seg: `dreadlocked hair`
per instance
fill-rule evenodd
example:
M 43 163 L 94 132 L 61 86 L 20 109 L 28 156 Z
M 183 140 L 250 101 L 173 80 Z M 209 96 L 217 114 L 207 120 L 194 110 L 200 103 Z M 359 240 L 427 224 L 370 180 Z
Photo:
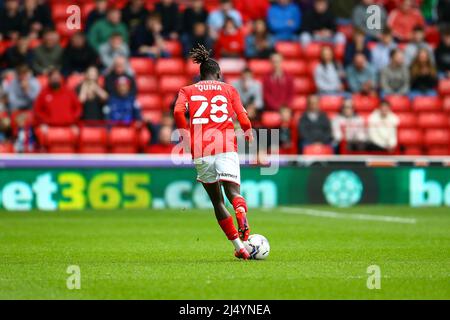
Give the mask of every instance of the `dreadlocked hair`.
M 201 78 L 204 79 L 209 76 L 213 76 L 220 73 L 220 66 L 215 60 L 210 58 L 211 50 L 209 50 L 199 43 L 198 47 L 194 48 L 190 51 L 190 56 L 195 63 L 200 65 L 200 70 Z

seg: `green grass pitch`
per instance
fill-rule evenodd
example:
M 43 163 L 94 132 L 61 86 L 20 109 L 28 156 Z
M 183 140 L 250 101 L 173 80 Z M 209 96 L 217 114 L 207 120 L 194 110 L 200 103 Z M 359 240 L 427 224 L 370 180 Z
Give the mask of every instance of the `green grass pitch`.
M 22 213 L 0 213 L 0 299 L 287 299 L 450 299 L 450 210 L 446 208 L 413 209 L 405 207 L 363 206 L 350 209 L 332 209 L 325 207 L 312 207 L 319 210 L 415 218 L 418 222 L 411 224 L 308 216 L 284 213 L 277 209 L 265 211 L 255 210 L 250 213 L 250 221 L 254 232 L 263 234 L 268 238 L 272 247 L 270 257 L 265 261 L 240 261 L 234 258 L 231 245 L 220 231 L 211 211 L 184 210 L 95 212 L 91 211 L 47 213 L 38 212 Z M 66 285 L 68 265 L 78 265 L 81 270 L 81 290 L 68 290 Z M 381 290 L 367 289 L 367 268 L 371 265 L 379 265 L 381 272 Z

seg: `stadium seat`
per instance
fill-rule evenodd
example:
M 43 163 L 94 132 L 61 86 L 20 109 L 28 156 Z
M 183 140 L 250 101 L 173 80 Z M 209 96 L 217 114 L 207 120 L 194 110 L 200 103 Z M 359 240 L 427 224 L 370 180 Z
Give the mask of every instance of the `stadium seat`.
M 43 143 L 46 147 L 49 153 L 75 153 L 76 147 L 77 137 L 74 129 L 70 127 L 49 127 L 44 135 L 44 139 Z
M 133 69 L 137 76 L 138 75 L 145 75 L 152 74 L 154 71 L 154 63 L 152 59 L 148 58 L 131 58 L 130 61 L 131 68 Z
M 138 76 L 136 79 L 137 86 L 138 92 L 144 94 L 149 93 L 153 93 L 158 91 L 158 82 L 156 78 L 157 77 L 149 76 Z
M 439 128 L 445 128 L 449 126 L 449 115 L 445 114 L 446 113 L 430 112 L 424 112 L 419 114 L 418 119 L 418 126 L 422 128 L 428 129 Z
M 98 127 L 81 127 L 80 129 L 79 148 L 79 152 L 83 154 L 93 153 L 97 153 L 102 154 L 107 152 L 107 132 L 106 128 Z
M 428 146 L 448 146 L 450 142 L 450 134 L 449 130 L 445 129 L 430 129 L 425 131 L 425 144 Z
M 314 81 L 311 78 L 307 77 L 296 77 L 294 80 L 294 90 L 296 94 L 302 94 L 306 95 L 314 93 L 316 89 Z
M 160 81 L 160 91 L 162 94 L 166 94 L 170 93 L 174 94 L 178 92 L 181 88 L 187 85 L 188 83 L 187 79 L 183 76 L 163 76 Z
M 403 95 L 390 95 L 383 98 L 390 104 L 392 112 L 401 112 L 410 111 L 411 109 L 411 103 L 408 97 Z
M 330 155 L 334 154 L 333 149 L 332 147 L 328 145 L 317 144 L 313 144 L 311 145 L 305 146 L 303 149 L 303 154 L 306 155 Z
M 186 61 L 185 68 L 185 72 L 188 77 L 193 78 L 200 75 L 200 68 L 198 64 L 196 64 L 190 59 Z
M 250 60 L 248 65 L 251 70 L 254 74 L 256 76 L 261 75 L 259 76 L 264 76 L 268 74 L 272 71 L 272 66 L 270 61 L 261 59 L 252 59 L 254 60 Z
M 137 146 L 138 139 L 136 129 L 133 127 L 114 127 L 110 129 L 109 138 L 109 144 L 111 148 L 112 153 L 116 153 L 131 154 L 136 153 L 138 149 Z
M 67 3 L 54 3 L 51 7 L 52 16 L 54 21 L 61 21 L 67 19 L 67 18 L 69 15 L 67 12 L 67 7 L 68 7 Z
M 162 59 L 158 59 L 155 66 L 155 71 L 158 75 L 162 76 L 163 75 L 179 75 L 184 73 L 185 68 L 185 64 L 183 59 L 179 58 L 164 58 Z
M 139 129 L 138 144 L 140 149 L 143 150 L 147 147 L 151 139 L 151 134 L 149 130 L 145 127 L 140 130 Z
M 162 111 L 158 110 L 142 110 L 142 117 L 144 121 L 150 123 L 154 124 L 158 124 L 161 122 L 162 116 Z
M 78 85 L 84 80 L 84 75 L 80 74 L 73 74 L 67 78 L 66 84 L 70 90 L 75 90 Z
M 162 103 L 161 98 L 159 94 L 141 94 L 137 96 L 137 100 L 142 110 L 161 110 L 163 106 L 162 107 Z
M 183 50 L 182 46 L 180 42 L 175 40 L 169 40 L 171 41 L 166 41 L 165 44 L 166 49 L 169 53 L 171 57 L 181 57 L 182 55 Z
M 279 128 L 281 124 L 281 116 L 279 112 L 275 111 L 265 111 L 267 112 L 263 112 L 261 119 L 262 124 L 264 128 L 272 129 L 277 128 Z
M 289 59 L 297 59 L 301 58 L 302 54 L 302 49 L 300 44 L 296 42 L 281 41 L 276 43 L 275 48 L 277 52 L 281 54 L 284 58 Z
M 285 72 L 291 75 L 296 76 L 303 76 L 308 75 L 308 66 L 306 62 L 302 60 L 284 60 L 282 63 L 283 68 Z
M 380 101 L 377 97 L 354 94 L 352 98 L 354 109 L 359 112 L 364 112 L 364 111 L 368 112 L 372 111 L 378 107 L 380 103 Z
M 450 150 L 448 147 L 444 146 L 440 147 L 433 147 L 427 148 L 427 155 L 432 156 L 446 156 L 450 155 Z
M 439 97 L 434 97 L 420 96 L 413 99 L 412 109 L 417 112 L 428 111 L 441 111 L 442 109 L 442 105 L 441 101 Z
M 345 52 L 345 44 L 338 44 L 334 46 L 334 52 L 335 60 L 342 62 L 344 60 Z
M 325 112 L 339 112 L 342 107 L 344 102 L 344 98 L 341 96 L 322 96 L 319 103 L 320 105 L 321 110 Z
M 303 56 L 308 60 L 319 60 L 322 48 L 322 44 L 315 42 L 311 42 L 311 43 L 307 45 L 304 49 L 304 51 Z
M 450 95 L 450 79 L 441 79 L 439 82 L 438 90 L 440 94 L 441 95 L 443 96 Z
M 448 113 L 450 112 L 450 95 L 448 96 L 446 96 L 443 101 L 443 105 L 442 106 L 444 111 Z
M 0 143 L 0 154 L 14 153 L 14 148 L 12 143 L 5 142 L 1 142 L 3 143 Z
M 425 29 L 425 38 L 426 42 L 428 42 L 432 48 L 436 48 L 439 44 L 440 40 L 440 34 L 439 30 L 437 26 L 428 25 Z
M 306 110 L 307 104 L 307 97 L 304 95 L 296 95 L 293 100 L 291 107 L 291 109 L 295 112 L 302 112 Z
M 399 129 L 398 132 L 398 141 L 399 145 L 404 146 L 410 147 L 413 146 L 421 146 L 423 143 L 423 135 L 422 130 L 416 129 L 411 129 L 407 128 L 409 129 Z
M 226 75 L 238 75 L 242 73 L 246 66 L 246 62 L 244 59 L 240 58 L 223 58 L 219 60 L 219 65 L 220 63 L 222 73 Z
M 400 128 L 412 128 L 416 127 L 417 123 L 417 117 L 415 113 L 411 112 L 403 112 L 401 113 L 396 113 L 396 114 L 398 117 L 400 122 L 399 125 Z
M 64 20 L 56 23 L 56 29 L 58 33 L 62 38 L 62 41 L 63 43 L 74 34 L 80 30 L 76 29 L 73 29 L 69 28 L 66 21 Z
M 407 147 L 403 147 L 402 153 L 403 155 L 412 156 L 416 156 L 423 155 L 423 150 L 421 146 L 410 146 L 412 147 L 405 146 Z

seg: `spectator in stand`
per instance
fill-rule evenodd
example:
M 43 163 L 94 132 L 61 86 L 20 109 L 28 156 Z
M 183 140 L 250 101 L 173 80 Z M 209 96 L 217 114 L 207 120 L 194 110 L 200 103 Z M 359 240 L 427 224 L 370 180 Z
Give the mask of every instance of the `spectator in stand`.
M 437 8 L 438 21 L 439 25 L 441 28 L 445 28 L 450 27 L 450 0 L 439 0 Z
M 340 112 L 332 121 L 332 129 L 334 144 L 339 147 L 344 142 L 348 151 L 365 151 L 367 140 L 367 135 L 365 127 L 364 119 L 356 113 L 353 107 L 351 99 L 346 99 Z
M 129 43 L 128 42 L 129 37 L 127 28 L 125 24 L 121 22 L 121 11 L 115 8 L 113 8 L 108 10 L 107 17 L 103 19 L 97 21 L 88 32 L 88 40 L 90 44 L 94 49 L 98 51 L 101 45 L 105 43 L 110 39 L 111 35 L 117 33 L 121 34 L 125 42 Z
M 14 40 L 18 38 L 20 33 L 23 28 L 23 15 L 20 11 L 20 5 L 19 0 L 6 0 L 4 8 L 0 9 L 0 40 Z
M 151 145 L 158 144 L 159 140 L 159 135 L 162 128 L 167 127 L 171 128 L 171 130 L 175 130 L 175 122 L 171 112 L 165 112 L 163 114 L 160 122 L 156 123 L 151 122 L 147 123 L 151 134 L 151 138 L 150 143 Z
M 207 23 L 210 30 L 210 34 L 213 39 L 217 38 L 220 31 L 223 27 L 227 18 L 232 18 L 239 29 L 242 25 L 242 17 L 239 11 L 235 9 L 233 5 L 232 0 L 220 0 L 220 7 L 217 9 L 211 12 L 208 18 Z
M 253 78 L 252 71 L 247 67 L 242 73 L 241 77 L 232 84 L 238 92 L 240 97 L 243 104 L 246 109 L 254 109 L 259 111 L 263 109 L 264 106 L 262 84 L 258 81 Z
M 101 45 L 99 49 L 99 53 L 100 59 L 104 67 L 108 70 L 112 66 L 116 57 L 121 56 L 127 58 L 130 56 L 130 51 L 128 45 L 124 41 L 120 33 L 113 33 L 110 38 L 108 42 Z
M 214 42 L 208 33 L 208 29 L 206 24 L 202 22 L 196 22 L 193 27 L 193 34 L 183 34 L 182 40 L 184 56 L 188 59 L 190 51 L 196 46 L 199 45 L 203 45 L 206 49 L 212 50 Z
M 98 21 L 106 18 L 108 9 L 108 0 L 95 0 L 95 8 L 89 13 L 87 18 L 86 21 L 86 26 L 85 28 L 86 32 L 89 32 L 92 26 Z
M 133 35 L 136 30 L 146 19 L 149 13 L 145 6 L 145 2 L 142 0 L 129 0 L 125 7 L 122 10 L 122 21 L 127 27 L 130 35 Z
M 372 40 L 378 40 L 381 34 L 382 30 L 386 24 L 387 19 L 387 15 L 386 11 L 382 5 L 379 5 L 380 13 L 380 22 L 381 29 L 375 28 L 371 28 L 367 23 L 372 14 L 368 9 L 372 5 L 376 4 L 376 0 L 361 0 L 359 4 L 355 6 L 353 10 L 352 17 L 353 26 L 358 29 L 363 31 L 364 34 L 368 36 Z
M 272 111 L 279 111 L 283 107 L 290 107 L 294 97 L 294 85 L 292 76 L 286 73 L 285 72 L 282 65 L 283 61 L 283 57 L 279 53 L 274 53 L 271 57 L 273 71 L 265 77 L 263 82 L 264 94 L 265 110 Z
M 227 18 L 224 25 L 223 29 L 220 33 L 217 41 L 215 47 L 215 52 L 217 57 L 224 57 L 229 58 L 236 57 L 240 57 L 243 55 L 245 47 L 244 40 L 244 36 L 242 32 L 236 25 L 233 19 Z
M 319 99 L 318 96 L 312 95 L 308 99 L 308 104 L 306 112 L 301 116 L 299 123 L 299 135 L 301 139 L 301 145 L 299 149 L 302 150 L 306 146 L 313 144 L 321 144 L 330 145 L 332 141 L 331 123 L 326 113 L 322 112 L 320 109 Z
M 41 125 L 44 125 L 44 131 L 46 125 L 62 126 L 69 125 L 75 125 L 81 117 L 82 107 L 75 93 L 64 85 L 63 84 L 63 77 L 60 71 L 56 69 L 51 69 L 48 74 L 49 81 L 48 86 L 41 91 L 34 104 L 34 113 L 36 122 Z
M 292 41 L 296 40 L 297 34 L 299 30 L 301 25 L 302 19 L 301 11 L 297 5 L 292 3 L 291 0 L 276 0 L 270 7 L 268 11 L 268 17 L 267 17 L 269 29 L 273 34 L 276 41 Z
M 32 51 L 29 47 L 29 40 L 26 36 L 22 36 L 17 40 L 16 44 L 8 48 L 5 52 L 3 58 L 7 70 L 8 69 L 14 69 L 19 66 L 25 64 L 31 67 L 32 61 Z
M 397 128 L 399 124 L 399 120 L 397 116 L 392 112 L 388 103 L 387 102 L 383 102 L 378 109 L 374 110 L 369 117 L 368 122 L 368 129 L 369 141 L 368 150 L 373 151 L 393 152 L 397 145 Z
M 158 135 L 158 139 L 157 143 L 152 145 L 148 147 L 147 152 L 151 154 L 171 154 L 174 147 L 174 145 L 171 140 L 173 131 L 171 126 L 163 126 L 159 131 Z
M 33 50 L 33 60 L 32 65 L 33 69 L 36 74 L 46 74 L 50 68 L 61 68 L 62 64 L 63 49 L 60 45 L 59 40 L 60 39 L 58 33 L 53 29 L 48 29 L 44 31 L 42 44 Z
M 69 75 L 73 73 L 83 73 L 88 67 L 97 63 L 98 59 L 97 53 L 95 51 L 89 44 L 83 32 L 77 32 L 72 36 L 68 45 L 64 50 L 63 57 L 63 72 L 65 75 Z
M 39 38 L 39 36 L 45 28 L 53 28 L 54 26 L 53 19 L 52 21 L 51 11 L 47 3 L 41 3 L 37 0 L 25 0 L 22 11 L 23 17 L 23 32 L 29 35 L 30 38 L 34 39 Z
M 156 4 L 154 13 L 158 14 L 161 18 L 162 26 L 163 26 L 162 33 L 165 38 L 170 39 L 178 39 L 179 36 L 178 33 L 181 21 L 180 13 L 178 4 L 173 0 L 162 0 Z
M 337 32 L 337 27 L 335 15 L 330 11 L 328 0 L 314 0 L 314 4 L 312 9 L 306 11 L 304 15 L 301 38 L 301 42 L 304 46 L 308 45 L 311 41 L 335 43 L 345 43 L 345 36 L 341 33 Z
M 377 78 L 376 73 L 373 68 L 368 62 L 364 54 L 359 53 L 355 55 L 353 64 L 347 67 L 346 72 L 348 84 L 351 92 L 356 93 L 370 95 L 376 95 L 376 90 Z
M 129 70 L 128 62 L 126 58 L 121 56 L 115 57 L 114 63 L 111 69 L 106 76 L 105 81 L 105 88 L 108 94 L 117 96 L 119 94 L 116 90 L 116 84 L 118 79 L 125 77 L 129 79 L 130 85 L 130 94 L 135 95 L 137 94 L 137 90 L 136 83 L 134 78 L 131 74 Z
M 13 80 L 6 86 L 5 91 L 6 91 L 8 104 L 7 104 L 9 112 L 28 110 L 32 109 L 33 103 L 37 97 L 40 92 L 41 88 L 38 80 L 32 75 L 31 71 L 27 65 L 18 66 Z
M 421 26 L 416 26 L 414 29 L 412 41 L 408 43 L 404 50 L 405 52 L 405 61 L 408 66 L 410 66 L 416 56 L 418 52 L 421 48 L 425 48 L 428 51 L 434 62 L 434 55 L 432 47 L 425 41 L 425 31 L 423 27 Z
M 146 19 L 145 23 L 140 26 L 135 33 L 131 40 L 131 45 L 132 51 L 134 56 L 140 56 L 154 58 L 167 57 L 169 56 L 162 33 L 162 29 L 161 18 L 156 15 L 151 15 Z
M 273 54 L 274 50 L 274 42 L 273 37 L 269 34 L 265 20 L 259 19 L 253 22 L 253 32 L 246 37 L 245 42 L 245 57 L 250 58 L 267 59 Z
M 341 80 L 342 70 L 340 66 L 336 62 L 334 59 L 334 54 L 332 48 L 328 46 L 324 46 L 321 50 L 321 56 L 320 63 L 316 67 L 314 71 L 314 77 L 315 83 L 319 93 L 323 95 L 329 95 L 342 94 L 344 90 L 343 84 Z
M 132 84 L 128 77 L 119 77 L 115 84 L 115 93 L 109 97 L 106 109 L 107 119 L 110 121 L 125 123 L 131 124 L 136 121 L 140 121 L 141 117 L 140 108 L 136 101 L 135 96 L 132 92 Z
M 438 81 L 437 70 L 427 49 L 421 48 L 418 53 L 410 68 L 411 82 L 411 90 L 410 97 L 414 98 L 416 96 L 435 96 L 437 93 L 436 88 Z
M 365 55 L 366 58 L 369 62 L 371 59 L 371 52 L 368 47 L 367 40 L 362 30 L 356 29 L 353 33 L 353 41 L 347 44 L 345 49 L 344 58 L 344 66 L 346 67 L 352 63 L 354 59 L 354 57 L 357 53 L 361 53 Z
M 441 41 L 438 47 L 435 52 L 435 58 L 439 72 L 441 77 L 445 77 L 450 78 L 450 28 L 446 28 L 442 34 Z
M 379 72 L 383 69 L 389 64 L 390 60 L 390 55 L 392 51 L 398 47 L 394 41 L 390 28 L 385 28 L 381 35 L 381 41 L 377 43 L 375 47 L 371 50 L 371 57 L 372 65 L 377 72 Z
M 267 12 L 269 8 L 269 0 L 234 0 L 234 4 L 236 8 L 242 15 L 244 21 L 253 21 L 257 20 L 262 19 L 264 20 L 267 16 Z
M 388 21 L 388 26 L 392 29 L 394 37 L 400 41 L 405 42 L 411 41 L 413 34 L 414 28 L 417 26 L 425 26 L 425 21 L 419 9 L 415 8 L 412 0 L 403 0 L 397 9 L 395 9 L 389 14 Z
M 410 87 L 410 79 L 409 70 L 404 61 L 404 56 L 403 51 L 399 49 L 391 50 L 390 59 L 391 60 L 390 64 L 381 71 L 381 81 L 380 79 L 382 94 L 383 96 L 388 95 L 407 95 L 409 91 Z
M 98 70 L 95 66 L 91 66 L 86 70 L 84 79 L 78 86 L 76 90 L 78 95 L 79 100 L 83 106 L 82 119 L 90 121 L 100 121 L 104 119 L 104 113 L 103 109 L 105 104 L 108 99 L 109 95 L 99 84 L 99 74 Z
M 280 151 L 282 154 L 285 153 L 290 153 L 292 149 L 293 144 L 292 137 L 292 125 L 291 127 L 292 119 L 292 110 L 288 108 L 281 108 L 280 110 L 281 122 L 279 129 L 279 133 L 280 139 L 279 141 L 280 145 Z
M 353 10 L 356 5 L 361 1 L 359 0 L 350 0 L 346 1 L 330 1 L 331 10 L 338 19 L 342 19 L 342 21 L 346 23 L 351 22 Z
M 180 32 L 185 36 L 191 37 L 195 32 L 195 28 L 196 24 L 201 23 L 206 24 L 208 17 L 208 12 L 205 8 L 202 0 L 193 0 L 190 5 L 184 11 L 182 15 Z

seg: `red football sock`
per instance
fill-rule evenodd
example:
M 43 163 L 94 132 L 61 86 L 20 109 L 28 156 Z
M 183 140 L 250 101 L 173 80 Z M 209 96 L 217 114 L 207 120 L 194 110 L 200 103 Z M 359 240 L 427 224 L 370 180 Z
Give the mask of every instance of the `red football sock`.
M 247 214 L 248 210 L 247 205 L 245 200 L 242 196 L 238 196 L 233 199 L 232 204 L 235 211 L 240 207 L 244 208 L 244 209 Z
M 230 241 L 237 239 L 239 236 L 235 226 L 233 222 L 233 218 L 231 216 L 227 218 L 219 221 L 218 222 L 226 236 L 227 236 L 228 240 L 232 240 Z

